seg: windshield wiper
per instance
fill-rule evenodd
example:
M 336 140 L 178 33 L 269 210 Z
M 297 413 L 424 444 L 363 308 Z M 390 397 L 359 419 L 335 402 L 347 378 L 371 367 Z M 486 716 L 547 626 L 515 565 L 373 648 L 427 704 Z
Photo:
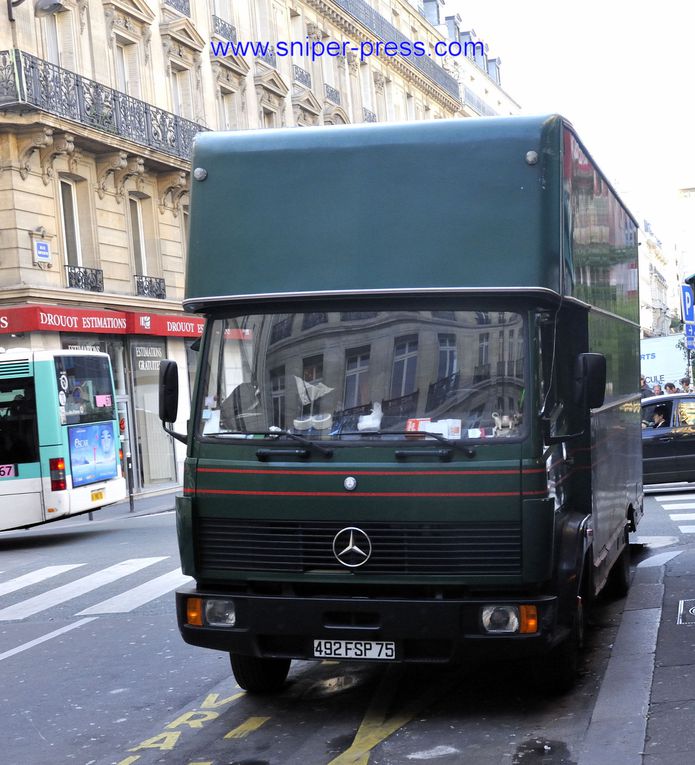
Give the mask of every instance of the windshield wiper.
M 250 431 L 248 435 L 282 436 L 289 438 L 311 448 L 315 449 L 321 453 L 327 458 L 331 458 L 334 453 L 333 449 L 323 446 L 309 439 L 281 428 L 274 426 L 266 431 Z

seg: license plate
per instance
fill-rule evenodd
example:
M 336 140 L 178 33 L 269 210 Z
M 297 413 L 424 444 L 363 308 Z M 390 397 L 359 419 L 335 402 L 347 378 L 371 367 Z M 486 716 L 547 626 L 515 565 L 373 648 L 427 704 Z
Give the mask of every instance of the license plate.
M 91 500 L 94 501 L 100 501 L 104 499 L 104 492 L 103 490 L 99 490 L 97 491 L 92 491 L 91 494 Z
M 319 658 L 396 660 L 395 643 L 383 641 L 358 641 L 336 640 L 314 640 L 314 657 Z
M 4 465 L 0 465 L 0 478 L 9 477 L 17 477 L 16 464 L 6 464 Z

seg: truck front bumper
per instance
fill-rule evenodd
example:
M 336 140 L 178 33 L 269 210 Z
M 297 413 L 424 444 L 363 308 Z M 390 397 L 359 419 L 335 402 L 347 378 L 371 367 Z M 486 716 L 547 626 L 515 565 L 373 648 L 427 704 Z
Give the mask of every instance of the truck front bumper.
M 449 662 L 486 654 L 509 657 L 529 656 L 543 653 L 568 635 L 568 628 L 557 624 L 557 597 L 550 595 L 525 596 L 515 593 L 509 597 L 480 597 L 461 599 L 434 600 L 383 598 L 249 596 L 210 589 L 201 590 L 191 585 L 176 591 L 178 625 L 184 640 L 190 644 L 244 655 L 298 659 L 315 659 L 314 640 L 387 641 L 395 643 L 395 662 Z M 529 634 L 488 632 L 483 625 L 481 615 L 483 608 L 490 605 L 511 606 L 536 606 L 537 630 Z M 207 624 L 203 617 L 197 625 L 188 622 L 187 605 L 189 598 L 211 599 L 234 602 L 234 626 L 215 626 Z

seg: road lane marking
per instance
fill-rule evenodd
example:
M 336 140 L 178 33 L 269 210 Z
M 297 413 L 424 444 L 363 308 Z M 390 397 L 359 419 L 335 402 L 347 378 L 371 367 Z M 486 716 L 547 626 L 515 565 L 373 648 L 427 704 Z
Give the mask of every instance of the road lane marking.
M 79 567 L 86 564 L 70 564 L 68 565 L 58 565 L 45 567 L 2 583 L 0 583 L 0 595 L 4 595 L 51 578 L 58 575 Z
M 10 650 L 0 654 L 0 661 L 15 655 L 31 648 L 82 626 L 96 619 L 95 616 L 90 618 L 86 618 L 56 630 L 41 637 L 28 642 Z
M 674 513 L 669 516 L 672 521 L 695 521 L 695 513 Z
M 689 500 L 693 503 L 695 503 L 695 493 L 691 493 L 689 494 L 673 494 L 655 495 L 655 499 L 660 503 L 674 501 L 685 501 Z
M 681 554 L 682 551 L 676 551 L 674 552 L 667 552 L 654 555 L 640 562 L 637 566 L 638 568 L 661 567 L 677 556 Z
M 408 723 L 423 710 L 426 709 L 448 692 L 460 679 L 459 674 L 451 671 L 441 680 L 435 683 L 422 695 L 405 695 L 407 701 L 389 716 L 394 700 L 398 694 L 398 682 L 394 682 L 392 675 L 396 673 L 387 669 L 356 733 L 352 744 L 348 749 L 330 761 L 327 765 L 368 765 L 370 751 L 376 746 Z
M 668 503 L 670 504 L 661 503 L 663 508 L 668 512 L 675 510 L 691 510 L 695 507 L 695 503 L 691 502 L 685 503 L 680 502 L 678 503 Z
M 124 561 L 96 572 L 80 579 L 0 610 L 0 621 L 6 621 L 22 619 L 53 607 L 103 586 L 160 561 L 165 560 L 170 556 L 133 559 Z
M 681 533 L 686 534 L 691 534 L 695 533 L 695 526 L 680 526 L 678 527 Z
M 190 577 L 183 575 L 180 568 L 158 577 L 157 577 L 127 591 L 81 611 L 75 615 L 78 616 L 113 613 L 127 613 L 175 589 L 190 580 Z
M 257 730 L 269 720 L 272 718 L 268 717 L 250 717 L 243 723 L 232 730 L 224 736 L 224 739 L 239 739 L 244 738 L 253 732 Z

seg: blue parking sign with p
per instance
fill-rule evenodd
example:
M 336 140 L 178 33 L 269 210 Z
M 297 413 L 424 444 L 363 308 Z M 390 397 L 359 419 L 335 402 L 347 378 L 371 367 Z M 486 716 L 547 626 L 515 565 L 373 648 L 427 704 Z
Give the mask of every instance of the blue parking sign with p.
M 695 303 L 692 288 L 688 285 L 681 285 L 682 295 L 682 300 L 683 320 L 686 322 L 695 322 Z

